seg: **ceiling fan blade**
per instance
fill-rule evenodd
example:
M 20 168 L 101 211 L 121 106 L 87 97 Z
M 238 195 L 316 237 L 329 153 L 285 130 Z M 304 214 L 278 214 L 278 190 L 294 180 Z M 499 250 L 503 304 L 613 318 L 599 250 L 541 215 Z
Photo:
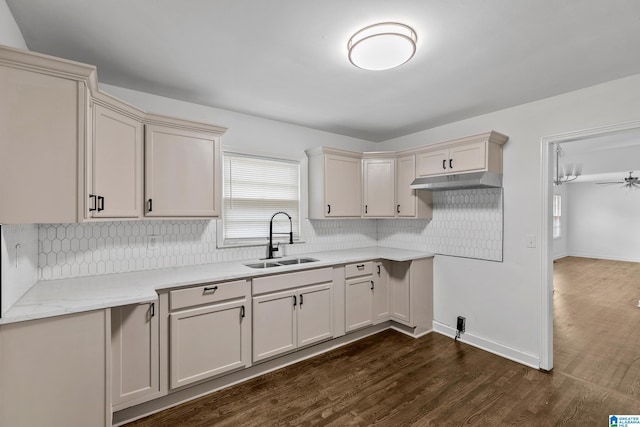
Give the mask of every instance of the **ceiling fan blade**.
M 604 185 L 621 184 L 625 184 L 625 182 L 623 181 L 617 181 L 615 182 L 596 182 L 596 184 L 600 185 Z

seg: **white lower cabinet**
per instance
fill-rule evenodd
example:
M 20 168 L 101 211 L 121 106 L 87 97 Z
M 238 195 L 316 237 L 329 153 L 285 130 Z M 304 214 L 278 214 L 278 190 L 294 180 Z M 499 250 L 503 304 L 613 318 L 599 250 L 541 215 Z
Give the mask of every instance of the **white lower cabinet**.
M 253 301 L 253 361 L 257 362 L 332 338 L 334 334 L 333 319 L 333 303 L 332 268 L 313 270 L 255 279 L 253 281 L 254 294 Z
M 389 293 L 387 269 L 382 262 L 364 262 L 345 266 L 345 282 L 346 332 L 353 331 L 370 325 L 388 321 L 390 317 L 389 302 Z
M 203 380 L 219 376 L 226 373 L 250 366 L 251 327 L 250 288 L 249 281 L 242 280 L 228 283 L 210 284 L 170 292 L 171 311 L 169 315 L 170 357 L 170 388 L 172 389 Z
M 137 304 L 111 308 L 111 364 L 112 396 L 111 400 L 113 409 L 118 410 L 144 402 L 160 396 L 159 345 L 159 322 L 156 314 L 157 302 Z
M 411 261 L 397 262 L 388 262 L 389 286 L 389 298 L 391 314 L 391 320 L 413 328 L 415 334 L 421 334 L 432 330 L 433 314 L 433 258 L 425 258 Z
M 111 409 L 108 404 L 108 375 L 109 369 L 108 352 L 109 310 L 98 310 L 81 313 L 0 325 L 0 426 L 63 426 L 68 427 L 111 426 Z
M 346 281 L 346 332 L 349 332 L 373 324 L 373 296 L 374 284 L 372 275 L 351 279 Z

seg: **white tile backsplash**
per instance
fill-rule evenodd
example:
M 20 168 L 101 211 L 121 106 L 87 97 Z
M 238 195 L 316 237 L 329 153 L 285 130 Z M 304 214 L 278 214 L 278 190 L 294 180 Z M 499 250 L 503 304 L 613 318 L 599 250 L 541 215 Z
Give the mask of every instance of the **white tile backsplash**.
M 216 220 L 190 220 L 186 221 L 141 221 L 68 224 L 43 224 L 38 227 L 38 238 L 40 250 L 38 256 L 38 267 L 40 279 L 47 280 L 193 265 L 263 258 L 266 254 L 266 245 L 250 247 L 216 248 Z M 303 221 L 305 243 L 281 246 L 282 256 L 321 251 L 376 246 L 376 224 L 374 220 L 326 220 L 326 221 Z M 148 240 L 151 235 L 156 237 L 156 246 L 150 249 Z
M 503 194 L 501 188 L 495 189 L 479 189 L 433 192 L 433 220 L 380 220 L 378 227 L 378 245 L 383 246 L 433 252 L 439 254 L 495 261 L 503 261 Z
M 38 225 L 31 224 L 29 225 L 0 225 L 0 285 L 0 298 L 1 302 L 0 311 L 0 317 L 38 280 Z
M 216 249 L 216 221 L 206 220 L 184 221 L 138 221 L 71 224 L 45 224 L 37 226 L 38 253 L 37 258 L 38 278 L 47 280 L 232 261 L 264 258 L 266 246 Z M 293 255 L 305 253 L 368 247 L 377 245 L 497 261 L 502 261 L 502 189 L 481 189 L 437 192 L 433 195 L 433 220 L 395 219 L 383 220 L 361 219 L 333 220 L 304 220 L 303 225 L 304 244 L 281 245 L 282 255 Z M 152 249 L 148 243 L 149 236 L 156 236 L 156 245 Z

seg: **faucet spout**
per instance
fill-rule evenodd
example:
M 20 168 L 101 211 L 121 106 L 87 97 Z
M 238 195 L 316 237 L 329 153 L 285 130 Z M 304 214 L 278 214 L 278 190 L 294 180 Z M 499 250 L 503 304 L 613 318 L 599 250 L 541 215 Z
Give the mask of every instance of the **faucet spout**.
M 279 211 L 274 214 L 271 218 L 269 228 L 269 235 L 268 254 L 267 259 L 274 259 L 274 252 L 278 252 L 279 248 L 278 246 L 274 247 L 273 244 L 273 234 L 289 234 L 289 243 L 293 245 L 292 217 L 285 212 Z M 282 214 L 287 216 L 290 222 L 290 229 L 289 233 L 273 233 L 273 220 L 278 214 Z

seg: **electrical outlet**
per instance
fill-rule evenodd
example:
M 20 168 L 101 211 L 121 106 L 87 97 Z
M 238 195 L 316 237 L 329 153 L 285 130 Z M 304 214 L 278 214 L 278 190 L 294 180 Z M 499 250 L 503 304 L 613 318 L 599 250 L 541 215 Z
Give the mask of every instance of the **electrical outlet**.
M 465 332 L 466 322 L 466 318 L 462 316 L 458 316 L 457 319 L 457 330 L 458 334 L 463 333 Z
M 535 248 L 536 246 L 536 236 L 532 234 L 528 235 L 527 236 L 526 240 L 527 242 L 526 244 L 527 248 Z
M 147 249 L 153 250 L 158 249 L 159 249 L 159 246 L 162 242 L 162 237 L 157 235 L 151 235 L 147 237 Z

